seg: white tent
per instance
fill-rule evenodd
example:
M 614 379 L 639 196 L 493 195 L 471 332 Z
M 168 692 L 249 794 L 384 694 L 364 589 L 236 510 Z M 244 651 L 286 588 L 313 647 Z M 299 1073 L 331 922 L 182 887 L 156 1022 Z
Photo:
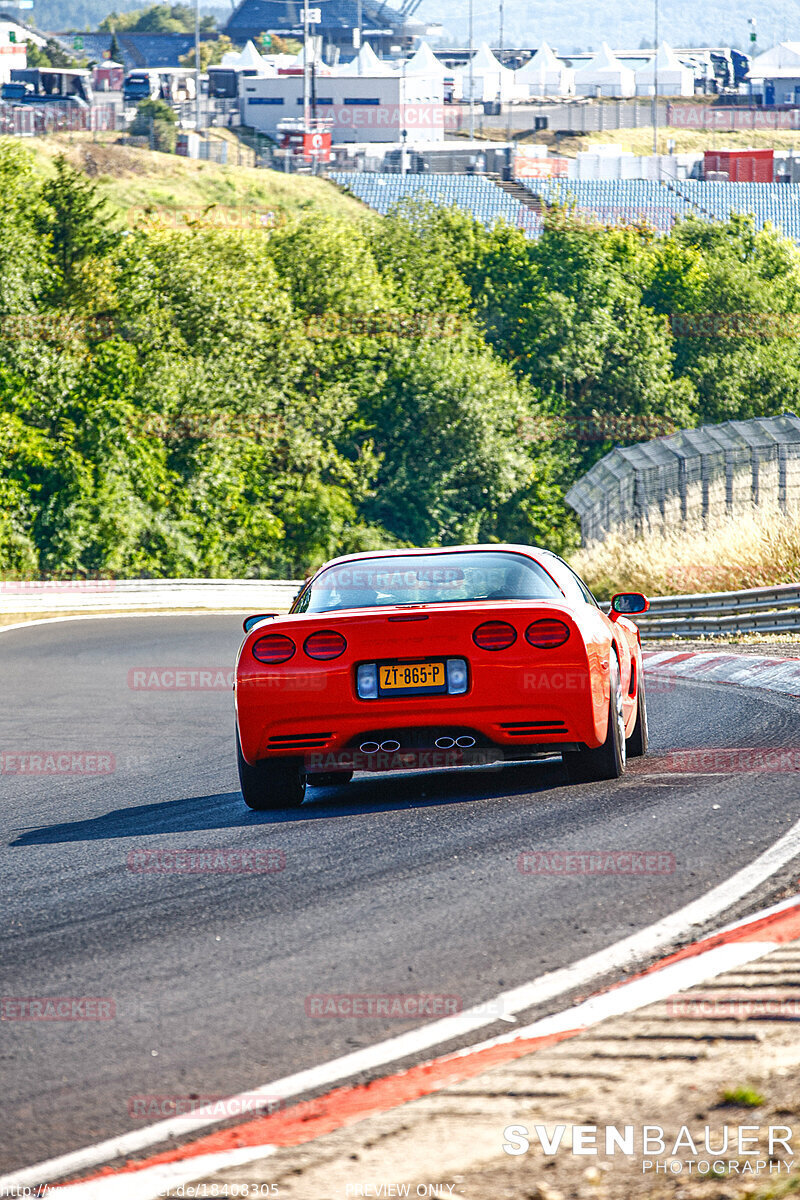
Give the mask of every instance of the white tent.
M 653 59 L 635 72 L 636 91 L 638 95 L 652 95 L 657 85 L 658 95 L 681 96 L 692 96 L 694 92 L 694 72 L 681 62 L 666 42 L 662 42 L 655 57 L 655 64 Z
M 387 76 L 397 74 L 392 66 L 388 63 L 379 59 L 368 42 L 364 42 L 361 47 L 357 56 L 346 64 L 336 69 L 335 74 L 341 76 L 361 75 L 366 76 Z
M 402 73 L 407 76 L 414 75 L 432 75 L 437 78 L 443 78 L 449 73 L 446 67 L 436 58 L 427 42 L 423 41 L 413 56 L 408 59 L 402 69 Z
M 514 72 L 506 67 L 495 57 L 487 43 L 483 42 L 472 59 L 463 69 L 463 94 L 465 99 L 472 99 L 479 102 L 499 100 L 505 101 L 516 97 L 519 93 L 515 83 Z M 470 98 L 470 76 L 472 80 L 472 95 Z
M 575 89 L 577 94 L 587 96 L 628 97 L 636 95 L 635 72 L 618 61 L 605 41 L 600 50 L 589 63 L 577 69 L 575 73 Z
M 427 42 L 423 41 L 413 56 L 400 66 L 399 71 L 404 77 L 427 78 L 443 85 L 445 97 L 454 98 L 460 98 L 462 91 L 462 71 L 450 69 L 437 59 Z
M 800 42 L 792 42 L 786 41 L 755 57 L 750 64 L 748 75 L 751 80 L 786 78 L 794 78 L 800 75 Z
M 241 52 L 232 51 L 224 54 L 221 62 L 221 66 L 241 70 L 256 71 L 259 75 L 268 76 L 276 74 L 274 66 L 261 56 L 251 39 Z
M 574 91 L 574 70 L 565 66 L 556 56 L 546 41 L 542 41 L 537 51 L 528 62 L 514 73 L 515 82 L 526 90 L 522 93 L 527 96 L 562 96 L 571 95 Z
M 753 59 L 748 70 L 750 90 L 756 95 L 762 96 L 765 105 L 782 104 L 796 104 L 800 98 L 800 42 L 788 42 L 783 42 Z

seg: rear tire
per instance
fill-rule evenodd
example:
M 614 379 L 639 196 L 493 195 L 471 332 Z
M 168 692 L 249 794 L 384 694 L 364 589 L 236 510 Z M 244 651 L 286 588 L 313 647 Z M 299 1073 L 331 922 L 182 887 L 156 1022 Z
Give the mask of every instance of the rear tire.
M 300 807 L 305 794 L 305 777 L 302 771 L 303 762 L 301 758 L 274 758 L 260 761 L 252 765 L 246 762 L 242 753 L 237 728 L 237 762 L 241 791 L 245 803 L 250 809 L 258 811 L 273 811 Z
M 570 782 L 592 782 L 619 778 L 624 773 L 626 765 L 626 745 L 619 666 L 616 655 L 612 653 L 610 664 L 610 693 L 607 737 L 600 747 L 592 749 L 584 748 L 577 752 L 564 753 L 562 757 Z
M 643 757 L 647 754 L 649 735 L 644 682 L 640 673 L 637 689 L 637 716 L 633 731 L 626 744 L 626 752 L 628 757 Z

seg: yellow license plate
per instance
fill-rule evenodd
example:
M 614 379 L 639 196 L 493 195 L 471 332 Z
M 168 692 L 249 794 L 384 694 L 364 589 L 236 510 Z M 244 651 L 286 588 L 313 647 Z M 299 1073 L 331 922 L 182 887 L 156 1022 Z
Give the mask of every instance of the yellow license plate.
M 382 692 L 437 690 L 445 688 L 445 667 L 443 661 L 411 664 L 379 665 L 379 685 Z

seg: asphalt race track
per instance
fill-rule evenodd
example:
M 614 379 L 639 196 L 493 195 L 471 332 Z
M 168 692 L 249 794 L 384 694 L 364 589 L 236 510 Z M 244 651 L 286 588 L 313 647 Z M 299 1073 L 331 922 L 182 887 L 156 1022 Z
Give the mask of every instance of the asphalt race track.
M 308 1017 L 305 999 L 318 994 L 447 994 L 469 1006 L 604 947 L 680 908 L 743 867 L 788 830 L 800 810 L 796 772 L 746 773 L 733 764 L 726 774 L 671 770 L 670 751 L 691 747 L 798 747 L 800 704 L 745 689 L 685 682 L 650 690 L 651 755 L 615 784 L 567 786 L 560 763 L 357 778 L 348 787 L 313 789 L 299 812 L 258 814 L 246 809 L 237 790 L 231 695 L 227 689 L 140 691 L 129 686 L 129 670 L 143 667 L 229 670 L 242 633 L 234 615 L 69 621 L 0 633 L 4 701 L 2 739 L 2 993 L 7 1018 L 17 997 L 99 997 L 113 1000 L 112 1020 L 3 1020 L 0 1030 L 3 1087 L 0 1171 L 13 1170 L 140 1126 L 135 1097 L 220 1096 L 241 1092 L 401 1032 L 425 1021 Z M 665 874 L 557 877 L 519 872 L 518 855 L 533 849 L 654 851 L 674 857 L 674 870 Z M 218 848 L 281 850 L 286 868 L 276 873 L 170 874 L 131 870 L 132 850 Z M 13 756 L 49 752 L 104 755 L 115 769 L 99 774 L 16 774 Z M 481 1031 L 481 1038 L 510 1028 L 500 1022 Z

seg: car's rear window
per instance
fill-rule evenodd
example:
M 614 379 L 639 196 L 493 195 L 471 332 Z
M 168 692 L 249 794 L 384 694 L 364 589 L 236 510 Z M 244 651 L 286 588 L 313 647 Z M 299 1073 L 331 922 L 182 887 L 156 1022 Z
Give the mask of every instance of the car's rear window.
M 517 600 L 564 599 L 563 593 L 548 573 L 536 562 L 522 555 L 503 551 L 459 551 L 440 555 L 416 554 L 370 558 L 339 564 L 322 571 L 300 595 L 292 608 L 292 612 L 326 612 L 348 608 L 486 600 Z

